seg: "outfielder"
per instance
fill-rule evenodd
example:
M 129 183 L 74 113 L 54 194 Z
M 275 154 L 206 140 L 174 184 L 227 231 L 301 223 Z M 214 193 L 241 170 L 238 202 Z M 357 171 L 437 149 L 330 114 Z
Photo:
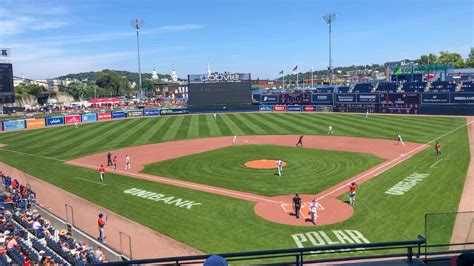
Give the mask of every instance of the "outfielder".
M 365 116 L 365 118 L 368 118 L 369 114 L 369 110 L 367 109 Z
M 315 225 L 317 220 L 317 213 L 318 203 L 316 199 L 313 199 L 313 200 L 310 205 L 310 214 L 312 223 Z
M 400 134 L 397 134 L 397 141 L 398 145 L 400 145 L 404 146 L 404 143 L 402 138 Z
M 299 138 L 298 143 L 297 141 L 296 147 L 303 147 L 303 136 L 302 134 Z
M 278 175 L 281 176 L 283 167 L 283 164 L 281 160 L 279 160 L 278 159 L 277 164 Z
M 330 124 L 328 127 L 328 135 L 333 135 L 333 128 Z
M 351 184 L 349 184 L 349 201 L 350 205 L 354 205 L 355 204 L 356 194 L 356 190 L 357 186 L 356 182 L 351 182 Z
M 233 146 L 234 145 L 237 144 L 237 135 L 234 134 L 232 141 Z
M 126 163 L 125 170 L 127 170 L 131 168 L 131 163 L 130 158 L 127 154 L 125 160 Z

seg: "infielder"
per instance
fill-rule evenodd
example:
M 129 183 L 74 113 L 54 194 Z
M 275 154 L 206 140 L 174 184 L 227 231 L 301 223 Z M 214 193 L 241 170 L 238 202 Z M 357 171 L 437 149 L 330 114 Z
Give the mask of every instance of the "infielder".
M 398 145 L 400 145 L 404 146 L 404 143 L 402 138 L 400 134 L 397 134 L 397 141 Z
M 354 205 L 355 204 L 356 194 L 356 190 L 357 186 L 356 182 L 351 182 L 349 185 L 349 201 L 350 205 Z
M 114 156 L 112 162 L 113 170 L 116 171 L 117 167 L 117 156 Z
M 130 157 L 127 155 L 126 154 L 125 161 L 126 165 L 125 166 L 125 170 L 131 169 L 131 164 Z
M 105 169 L 103 165 L 101 165 L 99 169 L 99 178 L 100 182 L 103 182 L 104 181 L 105 173 Z
M 283 163 L 282 160 L 278 160 L 277 163 L 277 165 L 278 175 L 281 176 L 283 167 Z
M 441 144 L 438 143 L 440 142 L 436 142 L 435 147 L 436 154 L 437 156 L 441 155 Z
M 317 217 L 317 213 L 318 203 L 316 199 L 313 199 L 313 200 L 310 205 L 310 212 L 311 220 L 314 225 L 316 224 Z
M 303 147 L 303 136 L 302 134 L 299 138 L 298 143 L 297 141 L 296 147 Z
M 234 134 L 232 141 L 233 146 L 234 145 L 237 144 L 237 135 Z
M 330 124 L 328 127 L 328 135 L 333 135 L 333 128 Z

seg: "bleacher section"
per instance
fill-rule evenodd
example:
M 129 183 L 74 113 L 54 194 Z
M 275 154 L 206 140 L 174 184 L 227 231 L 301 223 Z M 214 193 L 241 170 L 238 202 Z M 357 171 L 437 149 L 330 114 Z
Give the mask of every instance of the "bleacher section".
M 380 83 L 379 83 L 377 88 L 377 92 L 396 92 L 398 88 L 399 85 L 397 83 L 391 82 L 382 82 Z
M 445 81 L 433 81 L 430 86 L 429 91 L 434 92 L 455 92 L 456 90 L 456 83 Z
M 345 93 L 349 92 L 350 88 L 349 86 L 342 86 L 338 87 L 338 92 L 341 93 Z
M 359 83 L 354 86 L 353 92 L 366 93 L 372 92 L 373 88 L 373 84 L 369 83 Z
M 0 265 L 10 265 L 14 264 L 21 265 L 57 265 L 85 265 L 91 263 L 100 263 L 99 257 L 97 257 L 94 249 L 85 242 L 79 242 L 73 239 L 68 229 L 59 230 L 52 226 L 49 220 L 45 219 L 36 209 L 31 210 L 31 207 L 36 201 L 34 192 L 24 186 L 19 184 L 17 180 L 4 175 L 0 172 L 3 185 L 0 194 L 5 194 L 0 196 L 0 239 L 4 240 L 0 245 Z
M 464 81 L 461 86 L 461 91 L 468 92 L 474 92 L 474 82 L 472 81 Z
M 319 87 L 318 89 L 317 87 L 317 92 L 322 93 L 333 93 L 334 89 L 333 87 Z
M 406 92 L 424 92 L 427 84 L 426 82 L 405 82 L 403 85 L 403 91 Z

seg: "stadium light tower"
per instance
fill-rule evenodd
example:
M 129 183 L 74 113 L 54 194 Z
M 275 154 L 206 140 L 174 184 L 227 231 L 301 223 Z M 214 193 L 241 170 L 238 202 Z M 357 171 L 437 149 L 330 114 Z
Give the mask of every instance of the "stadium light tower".
M 143 94 L 142 87 L 141 70 L 140 55 L 139 36 L 140 29 L 143 27 L 144 21 L 139 19 L 135 19 L 130 21 L 132 27 L 136 30 L 137 38 L 137 50 L 138 60 L 139 80 L 139 98 L 142 99 L 144 95 Z
M 329 64 L 328 68 L 330 85 L 332 85 L 332 75 L 333 77 L 332 68 L 332 50 L 331 35 L 331 31 L 332 23 L 335 21 L 336 15 L 335 13 L 329 13 L 323 16 L 323 17 L 329 27 Z

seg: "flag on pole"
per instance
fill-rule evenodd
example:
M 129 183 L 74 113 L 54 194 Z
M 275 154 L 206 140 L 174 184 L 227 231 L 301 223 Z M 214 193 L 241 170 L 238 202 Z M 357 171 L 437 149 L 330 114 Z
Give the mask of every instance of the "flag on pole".
M 284 74 L 284 71 L 283 70 L 278 73 L 280 74 Z
M 292 71 L 294 71 L 292 72 L 296 71 L 298 68 L 297 64 L 293 69 Z

